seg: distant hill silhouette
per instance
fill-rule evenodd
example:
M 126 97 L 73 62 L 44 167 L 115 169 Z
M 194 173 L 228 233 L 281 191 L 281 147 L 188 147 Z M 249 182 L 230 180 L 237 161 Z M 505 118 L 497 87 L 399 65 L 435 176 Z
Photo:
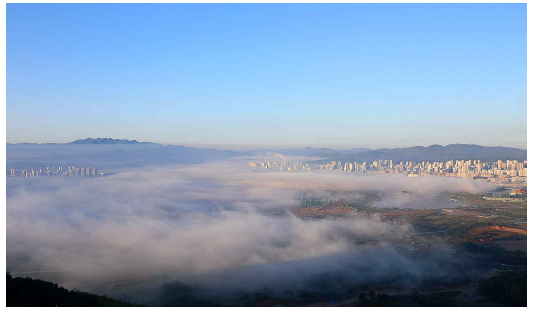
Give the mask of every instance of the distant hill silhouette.
M 440 161 L 457 160 L 461 159 L 466 160 L 470 159 L 483 161 L 512 160 L 517 160 L 522 161 L 527 159 L 527 151 L 522 149 L 503 147 L 490 147 L 468 144 L 451 144 L 446 146 L 436 145 L 432 145 L 427 147 L 419 146 L 406 148 L 384 149 L 370 150 L 362 152 L 345 155 L 338 153 L 329 156 L 328 159 L 350 162 L 355 162 L 372 161 L 380 159 L 386 159 L 396 161 L 413 161 L 417 162 L 426 161 Z
M 6 162 L 7 168 L 23 169 L 36 169 L 51 166 L 73 166 L 96 167 L 100 169 L 138 167 L 150 165 L 180 165 L 197 164 L 228 159 L 233 157 L 244 156 L 255 156 L 270 153 L 278 153 L 288 156 L 311 156 L 323 158 L 323 160 L 309 162 L 316 163 L 331 161 L 354 162 L 369 162 L 380 159 L 387 159 L 395 162 L 404 161 L 438 161 L 478 159 L 485 162 L 501 160 L 515 160 L 522 161 L 527 159 L 527 151 L 522 149 L 503 147 L 488 147 L 468 144 L 432 145 L 427 147 L 419 146 L 404 148 L 370 150 L 365 148 L 360 148 L 345 150 L 325 148 L 267 149 L 259 149 L 244 151 L 223 150 L 207 148 L 199 148 L 176 145 L 163 145 L 155 143 L 106 138 L 88 138 L 74 141 L 67 144 L 6 144 Z
M 151 142 L 139 142 L 135 140 L 120 139 L 106 138 L 87 138 L 85 139 L 80 139 L 67 143 L 70 144 L 147 144 Z M 151 143 L 154 144 L 156 143 Z

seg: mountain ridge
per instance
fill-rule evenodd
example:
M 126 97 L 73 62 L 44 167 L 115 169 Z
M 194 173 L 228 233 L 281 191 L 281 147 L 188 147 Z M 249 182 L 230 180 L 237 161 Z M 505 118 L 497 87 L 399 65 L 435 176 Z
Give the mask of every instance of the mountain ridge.
M 351 162 L 370 162 L 381 159 L 387 159 L 395 162 L 404 161 L 420 162 L 424 161 L 477 160 L 488 162 L 511 160 L 523 161 L 527 159 L 527 150 L 499 146 L 489 147 L 472 144 L 461 144 L 457 143 L 444 146 L 435 144 L 428 146 L 417 146 L 401 148 L 371 150 L 363 148 L 344 150 L 325 148 L 269 149 L 258 149 L 242 151 L 190 147 L 181 145 L 164 145 L 155 143 L 132 140 L 108 139 L 98 138 L 72 141 L 84 143 L 44 144 L 6 144 L 6 165 L 10 168 L 22 169 L 27 168 L 39 168 L 45 166 L 57 166 L 69 164 L 81 166 L 91 166 L 106 169 L 110 168 L 137 167 L 149 165 L 168 165 L 193 164 L 224 160 L 241 156 L 255 157 L 269 153 L 281 154 L 287 156 L 317 157 L 321 160 L 311 160 L 312 164 L 332 161 Z
M 87 138 L 85 139 L 80 139 L 67 143 L 68 144 L 155 144 L 157 143 L 147 142 L 140 142 L 136 140 L 119 139 L 107 138 Z
M 444 161 L 460 159 L 478 159 L 484 161 L 495 161 L 499 159 L 509 159 L 522 161 L 527 159 L 527 150 L 515 148 L 498 146 L 491 147 L 472 144 L 463 144 L 455 143 L 444 146 L 435 144 L 426 147 L 422 146 L 417 146 L 404 148 L 384 149 L 371 150 L 347 155 L 339 154 L 330 155 L 336 159 L 334 160 L 349 162 L 372 161 L 380 159 L 386 159 L 396 161 L 413 161 L 417 162 L 424 161 Z
M 331 152 L 338 152 L 344 154 L 363 153 L 369 151 L 384 151 L 395 150 L 418 149 L 428 149 L 451 148 L 464 147 L 487 148 L 500 148 L 526 151 L 526 149 L 522 149 L 510 147 L 498 146 L 486 146 L 475 144 L 454 143 L 446 145 L 434 144 L 427 146 L 418 145 L 410 147 L 382 148 L 376 149 L 363 148 L 339 149 L 324 147 L 319 148 L 310 146 L 299 148 L 261 148 L 246 150 L 246 152 L 265 152 L 269 151 L 278 153 L 291 151 L 294 152 L 324 153 Z M 140 142 L 136 140 L 105 138 L 90 138 L 80 139 L 65 143 L 33 143 L 29 142 L 15 143 L 5 143 L 8 145 L 53 145 L 76 144 L 152 144 L 166 146 L 197 148 L 178 144 L 169 144 L 165 145 L 153 142 Z M 213 148 L 205 148 L 211 150 L 219 150 Z

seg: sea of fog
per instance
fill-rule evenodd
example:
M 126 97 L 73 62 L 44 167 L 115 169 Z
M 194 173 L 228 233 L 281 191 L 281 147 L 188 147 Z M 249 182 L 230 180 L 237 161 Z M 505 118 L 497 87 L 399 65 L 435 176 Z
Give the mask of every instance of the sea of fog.
M 344 278 L 351 278 L 347 283 L 391 278 L 395 273 L 413 283 L 440 272 L 450 275 L 455 273 L 450 265 L 441 266 L 441 259 L 425 259 L 421 267 L 414 261 L 401 255 L 390 246 L 380 249 L 366 249 L 354 243 L 355 239 L 396 236 L 414 232 L 410 226 L 395 227 L 376 218 L 329 219 L 306 221 L 295 217 L 290 210 L 301 205 L 302 193 L 324 198 L 328 194 L 343 194 L 345 201 L 352 194 L 372 192 L 387 194 L 377 205 L 408 207 L 450 207 L 445 194 L 462 192 L 481 194 L 496 188 L 493 184 L 481 181 L 434 177 L 408 178 L 404 176 L 315 172 L 270 172 L 248 167 L 244 160 L 219 162 L 189 166 L 147 167 L 115 174 L 107 177 L 86 179 L 42 178 L 8 178 L 6 205 L 6 254 L 7 270 L 11 272 L 59 271 L 56 281 L 69 288 L 94 290 L 123 281 L 147 280 L 166 277 L 206 287 L 234 288 L 239 291 L 255 291 L 266 289 L 300 291 L 322 277 L 338 286 Z M 274 211 L 284 212 L 278 217 L 273 216 Z M 405 191 L 412 194 L 391 196 Z

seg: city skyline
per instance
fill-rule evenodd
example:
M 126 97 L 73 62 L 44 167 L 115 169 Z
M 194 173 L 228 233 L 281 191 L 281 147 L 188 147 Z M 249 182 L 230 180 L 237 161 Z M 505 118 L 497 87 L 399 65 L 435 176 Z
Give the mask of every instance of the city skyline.
M 7 142 L 68 142 L 78 138 L 110 136 L 162 143 L 196 146 L 301 146 L 343 148 L 361 147 L 374 148 L 458 143 L 527 148 L 526 4 L 365 4 L 331 5 L 134 5 L 95 4 L 87 5 L 7 4 Z M 100 23 L 95 23 L 95 16 L 100 16 Z
M 468 179 L 481 179 L 504 186 L 514 187 L 518 186 L 527 186 L 527 161 L 520 162 L 516 160 L 511 160 L 492 162 L 483 162 L 477 159 L 441 161 L 424 161 L 420 162 L 410 161 L 396 161 L 385 159 L 381 159 L 370 162 L 352 162 L 332 161 L 322 164 L 311 165 L 300 161 L 291 161 L 283 160 L 279 162 L 261 161 L 249 161 L 249 167 L 262 168 L 269 170 L 289 171 L 303 171 L 307 172 L 315 170 L 322 170 L 363 173 L 398 173 L 407 175 L 409 177 L 430 176 L 443 176 Z

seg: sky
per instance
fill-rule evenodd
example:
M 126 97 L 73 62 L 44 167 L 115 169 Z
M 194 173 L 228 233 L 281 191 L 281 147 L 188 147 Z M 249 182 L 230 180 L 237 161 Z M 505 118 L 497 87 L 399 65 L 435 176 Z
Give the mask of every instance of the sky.
M 7 4 L 7 80 L 6 84 L 7 142 L 66 142 L 89 137 L 108 137 L 194 146 L 273 147 L 388 148 L 421 145 L 462 143 L 526 148 L 527 80 L 527 4 L 315 4 L 311 5 L 167 4 L 156 5 L 106 4 Z

